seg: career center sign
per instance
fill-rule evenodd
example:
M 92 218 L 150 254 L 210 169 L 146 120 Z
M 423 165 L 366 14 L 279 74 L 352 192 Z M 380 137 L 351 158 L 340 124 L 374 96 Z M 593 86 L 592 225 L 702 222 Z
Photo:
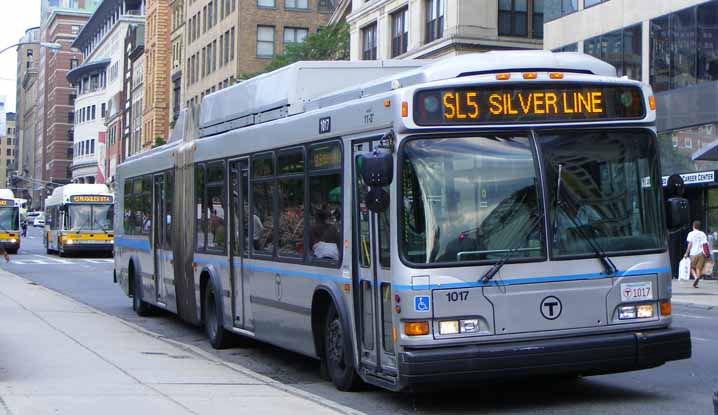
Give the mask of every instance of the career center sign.
M 700 172 L 684 174 L 680 174 L 684 181 L 684 184 L 687 185 L 705 183 L 711 183 L 715 181 L 715 171 L 706 171 L 704 172 Z M 669 176 L 662 176 L 662 185 L 663 187 L 667 186 L 667 181 Z

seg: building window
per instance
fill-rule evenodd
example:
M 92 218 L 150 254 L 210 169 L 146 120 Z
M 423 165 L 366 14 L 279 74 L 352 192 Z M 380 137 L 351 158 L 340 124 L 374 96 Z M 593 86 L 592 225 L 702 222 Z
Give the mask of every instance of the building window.
M 275 0 L 257 0 L 257 7 L 275 8 Z
M 573 44 L 566 45 L 562 47 L 558 48 L 552 50 L 552 52 L 577 52 L 578 50 L 578 43 L 571 43 Z
M 428 43 L 440 38 L 443 37 L 444 9 L 444 0 L 426 0 L 426 26 L 425 41 Z
M 308 1 L 306 0 L 285 0 L 284 5 L 285 9 L 307 9 L 308 7 Z
M 362 29 L 362 60 L 377 60 L 377 25 L 378 24 L 374 23 Z
M 576 12 L 578 9 L 578 0 L 550 0 L 545 5 L 545 21 L 547 22 L 572 13 Z
M 405 7 L 392 14 L 392 57 L 398 56 L 407 52 L 408 42 L 408 7 Z
M 544 8 L 544 0 L 532 0 L 532 38 L 542 39 L 543 37 Z
M 32 58 L 33 57 L 33 53 L 34 53 L 32 49 L 28 49 L 26 53 L 26 55 L 28 58 Z
M 714 81 L 718 79 L 718 39 L 718 2 L 712 1 L 698 6 L 698 46 L 697 50 L 698 56 L 698 82 Z
M 304 28 L 284 28 L 284 44 L 293 43 L 302 43 L 305 39 L 308 34 L 308 29 Z
M 611 32 L 588 39 L 584 41 L 584 53 L 588 54 L 605 61 L 615 66 L 619 76 L 627 76 L 632 79 L 641 80 L 642 62 L 641 63 L 642 45 L 641 24 Z
M 264 58 L 271 58 L 274 54 L 274 36 L 275 28 L 272 26 L 257 26 L 257 56 Z
M 605 2 L 609 0 L 584 0 L 584 8 L 588 8 Z
M 70 68 L 73 69 L 77 67 L 78 65 L 78 59 L 72 58 L 70 61 Z
M 671 73 L 671 83 L 673 88 L 679 88 L 696 84 L 697 35 L 696 8 L 690 8 L 674 13 L 670 15 L 670 28 L 672 36 L 672 45 L 673 65 Z
M 527 37 L 528 33 L 528 0 L 499 0 L 498 23 L 498 31 L 499 35 Z
M 71 28 L 71 33 L 74 35 L 79 34 L 80 30 L 80 26 L 78 25 L 72 25 Z
M 101 117 L 104 118 L 105 118 L 106 110 L 106 105 L 107 104 L 103 103 L 101 105 Z

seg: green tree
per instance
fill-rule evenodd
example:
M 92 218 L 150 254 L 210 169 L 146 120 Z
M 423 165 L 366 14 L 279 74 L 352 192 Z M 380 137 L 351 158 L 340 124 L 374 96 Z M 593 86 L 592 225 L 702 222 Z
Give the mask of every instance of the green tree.
M 344 22 L 339 23 L 327 26 L 316 32 L 309 35 L 300 43 L 287 43 L 283 54 L 274 56 L 271 62 L 260 73 L 241 74 L 240 79 L 245 80 L 265 72 L 269 72 L 293 63 L 299 61 L 345 60 L 349 60 L 349 25 Z
M 166 142 L 163 137 L 157 136 L 154 143 L 153 148 L 158 147 L 165 144 Z

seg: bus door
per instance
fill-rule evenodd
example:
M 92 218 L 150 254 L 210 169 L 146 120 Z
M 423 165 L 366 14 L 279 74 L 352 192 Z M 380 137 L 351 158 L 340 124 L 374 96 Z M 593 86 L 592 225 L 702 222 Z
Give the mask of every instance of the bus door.
M 391 312 L 392 302 L 390 260 L 390 214 L 388 210 L 380 214 L 372 213 L 367 207 L 364 200 L 369 188 L 364 182 L 358 170 L 357 161 L 359 155 L 370 152 L 379 142 L 369 142 L 355 143 L 352 148 L 354 194 L 353 207 L 353 223 L 356 230 L 354 234 L 353 249 L 355 259 L 353 279 L 355 316 L 358 316 L 356 324 L 361 356 L 360 363 L 366 369 L 379 375 L 396 376 L 396 362 L 394 350 L 392 314 Z M 389 191 L 390 185 L 384 189 Z
M 249 306 L 249 291 L 247 274 L 243 269 L 249 248 L 249 206 L 248 196 L 249 182 L 248 159 L 243 158 L 239 160 L 231 161 L 229 166 L 230 170 L 229 194 L 231 225 L 230 260 L 232 296 L 233 322 L 235 327 L 253 330 L 252 310 Z
M 172 202 L 172 175 L 167 173 L 161 173 L 154 176 L 153 223 L 153 231 L 154 235 L 153 239 L 154 267 L 155 272 L 154 276 L 156 299 L 157 302 L 163 305 L 169 304 L 168 299 L 167 280 L 173 280 L 174 272 L 171 244 Z

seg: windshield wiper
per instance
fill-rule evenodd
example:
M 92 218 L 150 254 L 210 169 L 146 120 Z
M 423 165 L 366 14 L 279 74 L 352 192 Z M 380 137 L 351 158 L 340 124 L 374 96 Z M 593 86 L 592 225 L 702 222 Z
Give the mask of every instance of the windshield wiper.
M 522 243 L 524 239 L 529 237 L 535 228 L 545 216 L 543 212 L 537 215 L 536 214 L 532 215 L 533 219 L 527 227 L 528 230 L 525 236 L 520 238 L 518 237 L 512 241 L 512 248 L 487 271 L 478 281 L 485 283 L 490 281 L 499 271 L 506 262 L 512 257 L 514 253 L 521 249 Z M 517 236 L 521 236 L 523 235 L 517 234 Z
M 562 209 L 567 218 L 571 221 L 581 238 L 586 242 L 596 255 L 601 262 L 607 275 L 612 275 L 618 272 L 617 268 L 613 262 L 595 241 L 591 235 L 587 234 L 584 228 L 579 225 L 575 217 L 569 213 L 566 208 L 569 204 L 561 198 L 562 171 L 563 165 L 558 163 L 558 176 L 556 192 L 555 207 Z M 552 227 L 554 239 L 554 243 L 558 243 L 559 234 L 558 229 L 558 220 L 559 212 L 557 208 Z M 575 211 L 573 203 L 569 206 Z

